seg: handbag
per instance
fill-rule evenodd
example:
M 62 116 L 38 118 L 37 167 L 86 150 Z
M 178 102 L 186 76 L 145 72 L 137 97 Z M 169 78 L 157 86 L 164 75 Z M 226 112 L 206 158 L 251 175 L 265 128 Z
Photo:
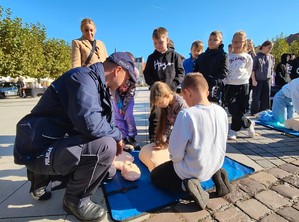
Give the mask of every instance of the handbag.
M 90 61 L 90 60 L 94 53 L 96 46 L 96 40 L 94 40 L 93 43 L 91 51 L 85 62 L 84 66 L 88 66 L 87 65 Z

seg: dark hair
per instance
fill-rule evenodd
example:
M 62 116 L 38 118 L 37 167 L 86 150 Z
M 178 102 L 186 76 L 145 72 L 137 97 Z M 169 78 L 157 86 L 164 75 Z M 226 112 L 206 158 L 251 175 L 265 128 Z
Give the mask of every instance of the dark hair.
M 266 46 L 272 45 L 273 47 L 273 43 L 271 41 L 267 40 L 263 42 L 263 43 L 259 48 L 261 51 L 263 47 L 268 47 Z

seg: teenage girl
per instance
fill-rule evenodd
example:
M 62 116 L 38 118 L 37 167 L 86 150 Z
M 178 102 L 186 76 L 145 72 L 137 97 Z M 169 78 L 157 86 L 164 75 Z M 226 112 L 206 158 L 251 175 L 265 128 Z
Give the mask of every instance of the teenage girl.
M 228 136 L 228 139 L 237 139 L 237 133 L 242 127 L 248 129 L 248 133 L 249 137 L 254 137 L 255 133 L 254 128 L 254 123 L 245 116 L 245 113 L 247 101 L 246 99 L 249 93 L 249 79 L 251 75 L 253 63 L 253 59 L 247 52 L 247 42 L 246 33 L 242 31 L 235 33 L 232 40 L 232 46 L 234 51 L 228 54 L 229 70 L 228 75 L 225 80 L 225 100 L 228 110 L 232 117 L 231 129 Z
M 150 104 L 156 107 L 158 115 L 158 124 L 156 133 L 155 142 L 147 145 L 142 148 L 139 154 L 139 159 L 148 167 L 150 171 L 155 167 L 160 164 L 168 160 L 169 160 L 168 143 L 169 137 L 177 115 L 184 108 L 188 107 L 184 99 L 180 96 L 172 91 L 169 86 L 165 82 L 157 81 L 152 85 L 150 95 Z

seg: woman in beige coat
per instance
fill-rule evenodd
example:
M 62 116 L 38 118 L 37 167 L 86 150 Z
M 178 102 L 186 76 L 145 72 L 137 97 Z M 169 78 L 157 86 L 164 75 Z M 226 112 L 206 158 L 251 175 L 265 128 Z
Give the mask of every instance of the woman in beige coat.
M 82 34 L 82 37 L 78 39 L 72 41 L 72 68 L 84 66 L 88 66 L 97 62 L 101 62 L 105 61 L 108 56 L 105 45 L 102 41 L 96 40 L 94 38 L 96 31 L 96 27 L 94 23 L 91 19 L 87 18 L 86 18 L 81 21 L 81 26 L 80 26 Z M 92 50 L 93 42 L 96 41 L 96 46 L 94 52 L 88 62 L 87 59 L 89 56 Z

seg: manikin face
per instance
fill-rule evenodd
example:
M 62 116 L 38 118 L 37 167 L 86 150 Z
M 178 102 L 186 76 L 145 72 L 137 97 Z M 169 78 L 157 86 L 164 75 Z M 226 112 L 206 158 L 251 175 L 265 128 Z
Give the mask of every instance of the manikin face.
M 212 50 L 218 49 L 218 47 L 222 44 L 222 40 L 217 36 L 215 35 L 210 35 L 208 42 L 208 48 Z
M 168 38 L 167 38 L 163 36 L 164 37 L 162 37 L 158 39 L 153 38 L 154 46 L 155 49 L 160 52 L 163 53 L 167 51 L 167 48 Z
M 96 31 L 94 25 L 90 24 L 85 24 L 82 30 L 82 33 L 85 38 L 90 41 L 93 41 L 94 39 L 94 38 Z

